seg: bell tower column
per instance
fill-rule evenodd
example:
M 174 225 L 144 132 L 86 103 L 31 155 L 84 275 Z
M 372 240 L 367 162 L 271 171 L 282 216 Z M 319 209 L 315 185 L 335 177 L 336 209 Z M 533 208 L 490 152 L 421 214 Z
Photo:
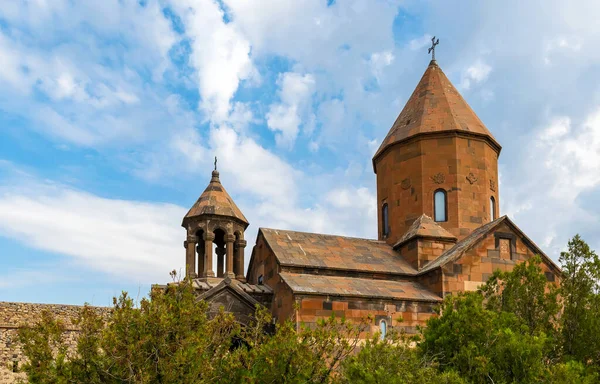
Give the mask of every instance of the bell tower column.
M 216 273 L 217 277 L 223 277 L 224 271 L 224 259 L 226 250 L 224 249 L 222 245 L 217 245 L 217 248 L 215 249 L 217 257 L 217 271 Z
M 233 263 L 233 251 L 235 236 L 230 234 L 229 234 L 225 236 L 226 246 L 226 268 L 225 277 L 235 278 L 235 275 L 233 271 L 234 266 Z
M 212 259 L 213 241 L 215 237 L 213 233 L 205 232 L 204 235 L 205 245 L 204 260 L 204 268 L 203 277 L 214 277 L 215 275 L 213 270 Z
M 196 249 L 198 261 L 197 262 L 197 276 L 202 276 L 204 271 L 204 267 L 205 259 L 204 255 L 205 251 L 205 246 L 199 242 L 197 243 Z
M 236 263 L 234 272 L 236 276 L 236 280 L 245 281 L 244 270 L 244 253 L 247 242 L 244 240 L 237 240 L 235 244 L 236 244 Z
M 197 241 L 197 237 L 194 235 L 187 235 L 187 239 L 184 243 L 184 247 L 186 248 L 186 277 L 192 278 L 196 277 L 195 268 L 195 250 Z

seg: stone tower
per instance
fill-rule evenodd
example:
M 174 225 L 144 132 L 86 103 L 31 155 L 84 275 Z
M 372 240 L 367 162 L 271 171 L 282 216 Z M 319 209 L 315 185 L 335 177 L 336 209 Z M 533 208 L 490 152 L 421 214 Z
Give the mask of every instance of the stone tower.
M 219 177 L 219 172 L 215 169 L 212 173 L 212 177 L 207 187 L 183 219 L 182 225 L 187 231 L 187 238 L 184 244 L 186 251 L 186 276 L 194 278 L 227 277 L 245 281 L 244 270 L 244 249 L 246 245 L 244 238 L 244 231 L 249 225 L 248 221 L 221 184 Z M 214 245 L 217 258 L 216 275 L 213 267 L 213 249 Z
M 501 147 L 485 126 L 451 83 L 436 62 L 432 60 L 414 91 L 372 159 L 377 180 L 378 222 L 378 238 L 394 246 L 415 220 L 424 214 L 433 218 L 435 222 L 460 240 L 485 223 L 499 217 L 498 172 L 497 162 Z

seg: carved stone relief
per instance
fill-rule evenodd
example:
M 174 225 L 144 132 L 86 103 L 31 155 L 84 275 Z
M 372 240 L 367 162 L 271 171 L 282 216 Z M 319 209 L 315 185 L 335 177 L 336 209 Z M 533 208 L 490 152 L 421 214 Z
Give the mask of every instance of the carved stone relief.
M 401 188 L 405 190 L 409 189 L 411 186 L 411 182 L 410 178 L 405 178 L 407 179 L 402 180 L 401 184 Z
M 490 189 L 495 192 L 496 190 L 496 183 L 495 181 L 490 179 Z
M 477 176 L 470 172 L 466 178 L 469 182 L 470 184 L 474 184 L 478 179 Z
M 445 176 L 444 174 L 440 172 L 431 177 L 431 179 L 434 183 L 439 184 L 441 184 L 445 182 Z

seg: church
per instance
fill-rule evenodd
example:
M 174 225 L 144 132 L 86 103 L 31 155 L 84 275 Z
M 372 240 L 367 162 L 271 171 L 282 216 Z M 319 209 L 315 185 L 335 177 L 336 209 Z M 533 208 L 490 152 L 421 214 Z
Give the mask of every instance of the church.
M 216 168 L 207 187 L 182 221 L 188 236 L 185 241 L 186 275 L 192 279 L 200 297 L 209 303 L 211 312 L 222 308 L 233 313 L 244 324 L 251 318 L 258 304 L 270 309 L 276 321 L 292 320 L 297 325 L 313 325 L 320 319 L 334 315 L 358 322 L 369 316 L 370 326 L 363 336 L 392 327 L 411 333 L 425 323 L 445 296 L 477 289 L 495 270 L 510 271 L 517 264 L 539 254 L 543 261 L 542 267 L 549 283 L 559 279 L 560 269 L 510 218 L 501 215 L 498 176 L 498 162 L 501 146 L 448 79 L 434 58 L 429 64 L 418 84 L 373 157 L 372 163 L 376 178 L 378 222 L 378 239 L 366 239 L 259 227 L 247 271 L 244 275 L 244 256 L 247 243 L 244 234 L 249 222 L 226 191 Z

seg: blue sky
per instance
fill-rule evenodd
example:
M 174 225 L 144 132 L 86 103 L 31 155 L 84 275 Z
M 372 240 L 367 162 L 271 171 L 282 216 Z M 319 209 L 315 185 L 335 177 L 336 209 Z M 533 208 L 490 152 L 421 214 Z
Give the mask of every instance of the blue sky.
M 439 36 L 438 63 L 503 146 L 500 162 L 500 214 L 507 214 L 555 261 L 569 238 L 578 232 L 595 248 L 600 249 L 600 54 L 600 29 L 595 19 L 600 10 L 598 1 L 413 1 L 173 0 L 121 1 L 23 0 L 3 3 L 0 9 L 0 300 L 105 305 L 123 289 L 142 296 L 152 283 L 166 283 L 170 269 L 182 269 L 184 260 L 182 217 L 209 181 L 214 155 L 218 156 L 222 182 L 250 221 L 246 237 L 252 245 L 259 226 L 369 237 L 376 237 L 375 182 L 370 160 L 428 64 L 427 47 L 433 34 Z

